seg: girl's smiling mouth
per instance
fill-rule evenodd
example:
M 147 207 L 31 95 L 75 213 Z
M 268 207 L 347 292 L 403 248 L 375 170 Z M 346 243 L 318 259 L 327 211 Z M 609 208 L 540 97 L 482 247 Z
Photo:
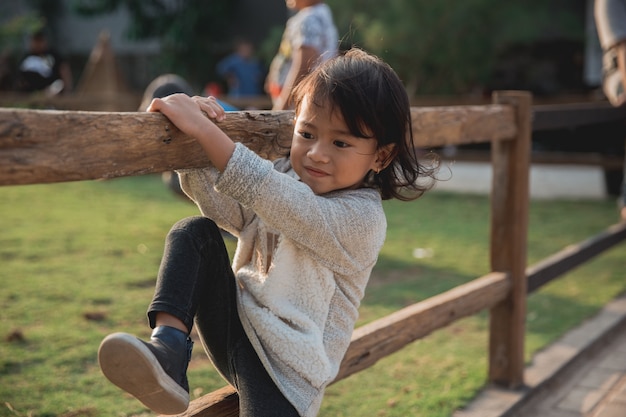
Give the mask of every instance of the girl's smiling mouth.
M 308 174 L 314 177 L 322 177 L 330 175 L 326 172 L 315 168 L 313 167 L 308 166 L 304 168 Z

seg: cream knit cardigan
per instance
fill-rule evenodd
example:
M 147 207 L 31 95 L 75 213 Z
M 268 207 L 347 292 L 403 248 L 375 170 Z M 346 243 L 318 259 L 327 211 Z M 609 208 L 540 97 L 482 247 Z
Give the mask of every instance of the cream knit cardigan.
M 315 195 L 308 186 L 298 180 L 287 159 L 271 162 L 261 158 L 241 144 L 237 144 L 233 155 L 222 174 L 212 167 L 179 171 L 182 188 L 198 206 L 201 213 L 238 238 L 238 245 L 232 262 L 238 284 L 238 311 L 245 331 L 268 372 L 284 395 L 304 417 L 317 416 L 325 388 L 335 377 L 349 344 L 367 282 L 385 238 L 386 222 L 379 193 L 375 190 L 366 188 L 333 192 L 323 196 Z

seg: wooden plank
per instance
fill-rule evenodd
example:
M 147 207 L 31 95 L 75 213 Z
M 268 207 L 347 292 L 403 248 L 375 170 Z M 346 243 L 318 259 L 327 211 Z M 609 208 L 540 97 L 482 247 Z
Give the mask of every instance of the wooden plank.
M 207 166 L 208 161 L 194 139 L 183 134 L 161 114 L 138 112 L 119 113 L 45 110 L 0 109 L 0 185 L 11 185 L 84 180 L 153 173 L 177 169 Z M 516 133 L 512 108 L 508 106 L 491 105 L 442 108 L 413 108 L 412 113 L 416 142 L 421 147 L 440 146 L 444 144 L 458 144 L 510 138 Z M 262 156 L 271 159 L 285 152 L 291 141 L 293 125 L 293 112 L 243 111 L 228 113 L 226 120 L 218 124 L 232 139 L 243 143 Z
M 505 273 L 491 273 L 484 276 L 418 303 L 414 304 L 373 322 L 356 329 L 353 334 L 350 346 L 344 358 L 339 372 L 334 383 L 371 366 L 378 361 L 399 350 L 410 343 L 452 323 L 464 317 L 470 316 L 488 308 L 501 301 L 510 293 L 511 284 Z M 180 416 L 191 417 L 205 416 L 220 417 L 235 416 L 237 404 L 232 399 L 237 397 L 233 387 L 225 387 L 218 392 L 209 394 L 193 401 L 188 411 Z
M 57 111 L 14 110 L 2 109 L 0 113 L 0 185 L 42 183 L 107 178 L 167 171 L 176 168 L 206 167 L 208 161 L 202 149 L 193 138 L 183 134 L 163 115 L 156 113 L 113 113 Z M 277 154 L 282 146 L 287 147 L 291 138 L 292 122 L 292 112 L 238 112 L 231 115 L 219 126 L 235 140 L 239 140 L 264 157 Z
M 413 133 L 416 146 L 424 148 L 437 147 L 447 145 L 457 145 L 489 142 L 496 140 L 512 139 L 517 133 L 514 110 L 509 106 L 493 105 L 475 106 L 423 107 L 412 107 L 412 115 Z
M 371 366 L 379 360 L 399 350 L 410 343 L 450 324 L 462 318 L 467 317 L 490 307 L 503 300 L 510 291 L 511 285 L 507 275 L 503 273 L 491 273 L 420 302 L 404 308 L 378 320 L 356 329 L 353 335 L 351 344 L 344 358 L 336 380 L 342 379 Z
M 238 396 L 236 390 L 231 386 L 226 386 L 190 402 L 188 409 L 183 413 L 177 416 L 182 417 L 238 417 L 239 413 Z
M 622 222 L 611 226 L 601 233 L 576 244 L 571 245 L 532 266 L 527 269 L 528 285 L 527 292 L 531 293 L 556 278 L 560 277 L 566 273 L 625 240 L 626 240 L 626 223 Z
M 531 94 L 523 92 L 502 92 L 494 95 L 494 102 L 516 105 L 518 133 L 515 141 L 495 141 L 492 145 L 493 180 L 492 186 L 490 254 L 492 271 L 502 271 L 511 275 L 512 289 L 508 297 L 490 310 L 489 377 L 492 382 L 512 388 L 516 388 L 523 385 L 525 320 L 526 310 L 526 278 L 525 274 L 529 195 L 529 178 L 531 135 Z
M 615 122 L 623 124 L 626 119 L 626 108 L 622 107 L 614 107 L 607 101 L 599 102 L 569 103 L 555 104 L 537 105 L 533 107 L 533 130 L 537 131 L 559 129 L 567 129 L 581 126 Z

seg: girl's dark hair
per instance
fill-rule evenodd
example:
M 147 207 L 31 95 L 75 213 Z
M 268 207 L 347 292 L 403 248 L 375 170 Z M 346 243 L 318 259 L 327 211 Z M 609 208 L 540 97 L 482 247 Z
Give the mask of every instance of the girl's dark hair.
M 332 110 L 338 109 L 351 133 L 357 137 L 377 140 L 378 149 L 390 144 L 395 144 L 394 150 L 390 155 L 391 163 L 378 173 L 369 172 L 365 179 L 365 185 L 379 190 L 383 200 L 394 198 L 406 201 L 416 199 L 434 185 L 434 174 L 438 165 L 437 161 L 432 165 L 427 167 L 419 162 L 413 140 L 410 105 L 406 91 L 400 79 L 390 66 L 377 57 L 354 47 L 339 56 L 323 63 L 299 83 L 291 94 L 297 115 L 305 95 L 316 106 L 332 105 Z M 421 177 L 429 177 L 429 182 L 419 181 Z

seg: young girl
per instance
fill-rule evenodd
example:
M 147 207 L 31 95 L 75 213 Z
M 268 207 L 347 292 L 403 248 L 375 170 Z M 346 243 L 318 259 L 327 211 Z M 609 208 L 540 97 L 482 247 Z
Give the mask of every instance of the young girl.
M 181 220 L 169 231 L 152 304 L 148 310 L 149 324 L 154 330 L 148 343 L 122 332 L 105 337 L 99 349 L 100 366 L 106 377 L 157 413 L 174 414 L 186 410 L 189 400 L 186 372 L 192 346 L 189 334 L 195 322 L 202 344 L 218 372 L 239 391 L 240 416 L 316 416 L 326 387 L 334 379 L 348 347 L 369 276 L 385 238 L 386 222 L 381 200 L 395 198 L 410 200 L 419 197 L 432 183 L 425 185 L 420 177 L 434 179 L 435 168 L 419 164 L 413 147 L 409 101 L 401 81 L 388 65 L 361 50 L 354 49 L 321 65 L 298 85 L 292 96 L 296 107 L 295 129 L 289 157 L 270 162 L 228 138 L 210 119 L 220 121 L 227 117 L 214 99 L 176 95 L 154 100 L 149 110 L 162 112 L 180 129 L 200 142 L 212 165 L 208 168 L 179 171 L 182 188 L 197 204 L 203 216 Z M 218 226 L 238 237 L 237 249 L 231 266 Z

